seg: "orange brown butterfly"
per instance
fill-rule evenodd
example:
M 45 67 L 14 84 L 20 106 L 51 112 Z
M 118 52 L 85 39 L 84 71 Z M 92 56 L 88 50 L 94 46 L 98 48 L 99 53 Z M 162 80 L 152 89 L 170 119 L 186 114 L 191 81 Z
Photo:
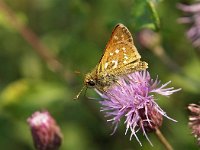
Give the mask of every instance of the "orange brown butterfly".
M 134 44 L 133 39 L 130 32 L 129 31 L 123 24 L 117 24 L 113 31 L 104 51 L 104 53 L 96 67 L 90 72 L 86 74 L 84 81 L 84 86 L 74 99 L 77 99 L 84 88 L 86 85 L 86 87 L 95 88 L 99 91 L 102 92 L 106 92 L 110 87 L 118 82 L 118 78 L 121 76 L 132 73 L 136 71 L 144 70 L 148 68 L 148 64 L 144 61 L 140 61 L 141 57 L 136 48 Z

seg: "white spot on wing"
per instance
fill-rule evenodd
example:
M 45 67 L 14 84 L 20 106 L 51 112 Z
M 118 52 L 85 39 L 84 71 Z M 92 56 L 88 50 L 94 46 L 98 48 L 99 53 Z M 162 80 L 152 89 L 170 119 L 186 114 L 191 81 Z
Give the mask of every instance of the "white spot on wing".
M 117 67 L 118 63 L 118 61 L 116 60 L 112 60 L 112 63 L 114 63 L 113 69 Z
M 116 49 L 115 52 L 116 54 L 119 53 L 119 49 Z
M 124 60 L 123 63 L 126 64 L 127 62 L 128 61 Z
M 113 39 L 118 40 L 118 37 L 116 36 L 113 37 L 115 38 Z
M 108 67 L 108 63 L 105 63 L 104 69 L 105 68 L 106 69 Z
M 124 47 L 121 49 L 125 52 L 126 52 L 126 48 Z
M 124 40 L 124 35 L 121 35 L 122 40 Z
M 128 59 L 128 57 L 124 52 L 124 59 Z
M 110 56 L 112 56 L 114 54 L 110 52 Z
M 128 56 L 126 55 L 124 55 L 124 59 L 128 59 Z

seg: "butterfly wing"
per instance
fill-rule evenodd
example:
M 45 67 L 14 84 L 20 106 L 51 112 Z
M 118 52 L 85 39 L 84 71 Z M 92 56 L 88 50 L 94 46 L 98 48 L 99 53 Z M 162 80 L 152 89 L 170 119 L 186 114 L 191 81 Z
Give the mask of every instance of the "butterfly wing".
M 97 67 L 97 74 L 99 74 L 102 72 L 107 72 L 111 73 L 113 69 L 113 72 L 117 73 L 118 68 L 124 67 L 129 64 L 133 63 L 140 60 L 141 57 L 136 48 L 134 45 L 132 36 L 128 29 L 122 24 L 118 24 L 114 29 L 108 43 L 107 44 L 103 55 Z

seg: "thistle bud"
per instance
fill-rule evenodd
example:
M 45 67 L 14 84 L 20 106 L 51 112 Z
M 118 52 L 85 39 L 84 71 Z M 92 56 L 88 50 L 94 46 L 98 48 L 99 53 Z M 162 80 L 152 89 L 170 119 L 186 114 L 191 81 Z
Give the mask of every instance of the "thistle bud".
M 37 111 L 30 117 L 29 117 L 27 121 L 31 129 L 32 136 L 35 148 L 38 150 L 58 150 L 61 144 L 62 139 L 62 135 L 60 131 L 60 129 L 53 117 L 52 117 L 48 111 L 43 111 L 41 112 Z
M 149 107 L 149 106 L 147 107 L 148 111 L 147 109 L 148 114 L 146 116 L 145 112 L 146 112 L 144 108 L 139 110 L 141 118 L 144 130 L 148 132 L 151 132 L 156 130 L 156 128 L 158 128 L 162 125 L 163 119 L 162 113 L 161 115 L 158 111 L 159 110 L 157 110 L 153 107 Z

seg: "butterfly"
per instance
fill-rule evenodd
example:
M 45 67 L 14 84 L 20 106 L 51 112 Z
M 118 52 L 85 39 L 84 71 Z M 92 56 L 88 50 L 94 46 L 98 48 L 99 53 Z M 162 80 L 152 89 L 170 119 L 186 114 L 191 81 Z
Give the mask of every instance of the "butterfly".
M 120 77 L 124 75 L 132 73 L 136 71 L 144 70 L 148 68 L 148 64 L 144 61 L 140 61 L 141 57 L 136 48 L 134 44 L 132 36 L 128 29 L 122 24 L 117 24 L 114 29 L 113 28 L 112 34 L 107 44 L 103 54 L 99 62 L 94 69 L 90 72 L 86 74 L 84 81 L 84 87 L 95 88 L 100 92 L 105 92 L 111 87 L 117 83 L 119 78 Z M 75 99 L 77 99 L 82 91 L 83 89 L 82 87 L 82 89 L 78 94 Z

